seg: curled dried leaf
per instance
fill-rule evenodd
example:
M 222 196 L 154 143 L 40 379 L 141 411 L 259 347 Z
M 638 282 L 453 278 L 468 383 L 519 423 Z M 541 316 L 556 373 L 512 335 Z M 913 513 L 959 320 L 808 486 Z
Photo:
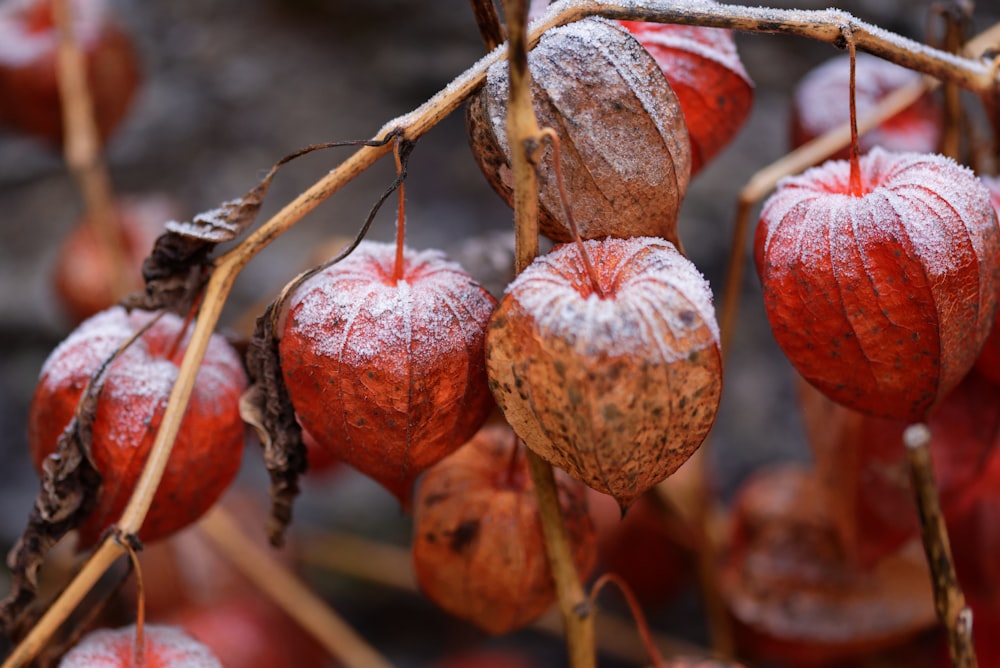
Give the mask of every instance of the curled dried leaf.
M 151 254 L 143 264 L 143 276 L 146 282 L 145 292 L 125 299 L 122 304 L 128 308 L 141 308 L 147 310 L 169 309 L 179 313 L 188 311 L 211 273 L 213 262 L 210 256 L 218 244 L 233 240 L 247 231 L 256 218 L 273 178 L 282 166 L 297 158 L 317 150 L 333 147 L 364 145 L 379 146 L 397 138 L 401 132 L 395 129 L 380 140 L 344 141 L 310 145 L 283 157 L 274 164 L 262 180 L 241 197 L 224 202 L 217 208 L 198 214 L 189 222 L 170 221 L 166 225 L 167 231 L 157 239 Z
M 292 518 L 292 503 L 299 492 L 298 477 L 307 470 L 306 448 L 302 439 L 302 430 L 298 422 L 282 376 L 278 351 L 278 341 L 275 335 L 276 312 L 283 308 L 282 299 L 268 306 L 264 314 L 260 316 L 247 355 L 247 364 L 252 383 L 239 402 L 242 418 L 256 430 L 263 448 L 266 466 L 270 476 L 272 505 L 269 532 L 271 543 L 279 547 L 284 541 L 283 535 Z
M 104 373 L 108 366 L 152 324 L 154 320 L 127 340 L 101 363 L 80 394 L 74 416 L 58 438 L 54 453 L 46 458 L 42 464 L 41 487 L 22 535 L 7 555 L 7 565 L 11 573 L 11 591 L 0 604 L 0 623 L 8 638 L 21 622 L 36 597 L 38 589 L 38 572 L 51 548 L 68 533 L 80 526 L 96 506 L 102 480 L 91 453 L 94 421 Z

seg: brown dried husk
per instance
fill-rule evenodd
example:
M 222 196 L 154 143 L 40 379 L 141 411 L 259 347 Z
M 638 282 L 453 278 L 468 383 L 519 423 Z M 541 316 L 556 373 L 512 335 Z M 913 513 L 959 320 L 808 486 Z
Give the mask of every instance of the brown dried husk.
M 858 570 L 840 539 L 832 507 L 815 473 L 797 464 L 785 464 L 758 471 L 743 484 L 734 501 L 727 555 L 719 573 L 719 589 L 729 609 L 741 655 L 795 667 L 845 665 L 859 665 L 860 659 L 882 649 L 898 646 L 934 624 L 934 606 L 925 557 L 919 550 L 903 549 L 885 558 L 869 571 Z
M 606 296 L 598 298 L 584 269 L 578 247 L 567 244 L 536 260 L 512 284 L 492 318 L 487 335 L 487 367 L 492 391 L 507 420 L 535 453 L 597 490 L 611 495 L 625 508 L 643 492 L 673 473 L 699 447 L 713 424 L 721 394 L 722 376 L 718 333 L 708 285 L 694 267 L 669 243 L 655 237 L 584 242 Z
M 423 592 L 440 607 L 492 634 L 501 634 L 522 627 L 543 613 L 555 602 L 556 594 L 545 551 L 541 522 L 524 451 L 517 452 L 517 437 L 507 424 L 495 424 L 482 428 L 470 442 L 428 471 L 418 491 L 415 507 L 413 553 L 416 577 Z M 596 563 L 596 534 L 587 506 L 586 487 L 557 470 L 555 483 L 579 575 L 586 578 Z
M 689 139 L 678 100 L 654 58 L 623 28 L 603 19 L 591 18 L 548 31 L 529 55 L 534 107 L 540 126 L 553 128 L 559 134 L 561 166 L 566 189 L 572 194 L 572 212 L 583 238 L 658 236 L 677 244 L 677 215 L 689 182 L 691 159 Z M 494 189 L 511 205 L 513 196 L 509 146 L 504 132 L 509 88 L 507 63 L 503 62 L 490 67 L 484 89 L 470 100 L 466 119 L 474 156 Z M 540 226 L 542 233 L 556 241 L 568 241 L 572 238 L 565 220 L 553 168 L 553 149 L 546 145 L 539 164 Z

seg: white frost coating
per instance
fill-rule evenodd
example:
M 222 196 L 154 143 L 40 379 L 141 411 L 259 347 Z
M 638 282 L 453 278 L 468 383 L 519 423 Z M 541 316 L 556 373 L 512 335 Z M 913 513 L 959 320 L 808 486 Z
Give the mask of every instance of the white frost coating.
M 964 243 L 971 243 L 980 257 L 985 251 L 984 226 L 995 225 L 984 213 L 990 205 L 988 192 L 969 169 L 944 156 L 912 153 L 894 154 L 876 148 L 860 159 L 860 169 L 866 194 L 861 197 L 847 196 L 850 169 L 848 161 L 832 161 L 780 182 L 775 192 L 764 205 L 760 220 L 768 227 L 763 250 L 772 269 L 781 272 L 787 267 L 813 261 L 815 257 L 799 244 L 822 243 L 830 234 L 829 223 L 841 220 L 867 221 L 869 226 L 901 223 L 929 277 L 950 275 L 970 260 L 957 249 Z M 791 243 L 787 235 L 791 225 L 799 236 L 799 243 Z M 833 257 L 834 262 L 845 262 L 843 257 Z M 830 244 L 827 253 L 837 248 Z
M 136 626 L 132 625 L 118 629 L 103 629 L 92 632 L 66 654 L 59 664 L 59 668 L 129 668 L 133 667 L 132 652 L 135 642 Z M 179 627 L 146 624 L 144 628 L 147 661 L 156 656 L 156 665 L 177 668 L 224 668 L 209 648 L 195 640 Z
M 144 336 L 133 343 L 108 367 L 103 376 L 101 400 L 130 406 L 130 411 L 115 411 L 116 419 L 109 425 L 109 437 L 119 447 L 136 447 L 147 429 L 146 421 L 158 405 L 165 404 L 179 371 L 179 363 L 190 337 L 190 328 L 181 341 L 174 358 L 169 360 L 164 357 L 181 331 L 184 320 L 168 312 Z M 91 376 L 152 314 L 136 311 L 129 315 L 120 307 L 113 307 L 97 314 L 79 325 L 50 355 L 43 365 L 40 380 L 50 393 L 69 387 L 83 388 Z M 202 411 L 221 411 L 239 396 L 247 382 L 239 356 L 222 337 L 213 334 L 195 381 L 194 400 Z
M 220 243 L 232 240 L 240 231 L 240 223 L 227 220 L 241 203 L 241 200 L 229 200 L 219 207 L 197 214 L 192 222 L 168 221 L 164 227 L 169 231 L 180 235 Z
M 679 144 L 689 143 L 685 124 L 681 122 L 668 127 L 664 123 L 665 119 L 676 120 L 677 115 L 681 113 L 679 102 L 668 84 L 664 91 L 666 95 L 654 95 L 647 79 L 641 77 L 619 57 L 615 57 L 615 49 L 620 47 L 606 38 L 595 43 L 607 62 L 613 64 L 620 76 L 629 84 L 629 88 L 640 102 L 655 125 L 673 159 L 675 181 L 679 183 L 686 182 L 690 174 L 691 164 L 690 152 L 679 149 Z M 630 33 L 618 24 L 600 19 L 595 19 L 609 24 L 629 37 L 627 44 L 637 44 L 638 48 L 632 52 L 633 57 L 639 55 L 636 51 L 651 59 L 651 55 L 636 42 L 632 40 Z M 572 25 L 579 25 L 586 22 L 582 21 Z
M 537 259 L 508 286 L 507 292 L 536 323 L 541 336 L 560 338 L 593 354 L 605 353 L 610 355 L 647 354 L 652 361 L 674 362 L 687 356 L 692 349 L 676 350 L 669 345 L 675 340 L 690 337 L 707 328 L 710 336 L 705 338 L 703 348 L 718 344 L 719 336 L 710 287 L 700 272 L 667 241 L 649 236 L 624 239 L 588 240 L 584 244 L 594 266 L 614 266 L 614 274 L 601 286 L 608 292 L 604 299 L 592 294 L 576 244 L 566 244 Z M 606 269 L 597 273 L 606 276 Z
M 655 45 L 661 48 L 684 52 L 713 63 L 740 76 L 745 82 L 752 85 L 750 78 L 741 61 L 730 30 L 725 29 L 641 22 L 636 24 L 635 35 L 644 46 Z M 684 58 L 671 58 L 662 62 L 657 58 L 668 77 L 684 66 L 683 81 L 695 83 L 698 72 L 695 66 Z
M 298 335 L 310 341 L 314 351 L 325 357 L 358 363 L 377 363 L 382 369 L 404 374 L 411 363 L 417 368 L 429 368 L 446 353 L 467 348 L 474 339 L 481 338 L 495 302 L 459 265 L 447 259 L 439 250 L 404 251 L 404 279 L 396 283 L 390 282 L 395 262 L 396 245 L 365 241 L 345 259 L 311 278 L 298 288 L 289 302 L 289 317 L 286 328 L 294 328 Z
M 52 52 L 56 46 L 56 32 L 54 27 L 36 32 L 26 32 L 24 21 L 26 16 L 32 13 L 37 0 L 8 0 L 0 6 L 0 62 L 15 66 L 22 66 L 35 60 L 47 52 Z M 84 49 L 92 49 L 100 34 L 102 26 L 108 22 L 108 9 L 106 3 L 83 0 L 73 0 L 70 7 L 74 17 L 75 36 Z

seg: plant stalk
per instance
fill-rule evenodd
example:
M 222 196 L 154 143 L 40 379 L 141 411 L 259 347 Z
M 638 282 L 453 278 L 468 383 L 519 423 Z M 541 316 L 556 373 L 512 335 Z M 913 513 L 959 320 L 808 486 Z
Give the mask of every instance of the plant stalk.
M 908 426 L 903 436 L 910 468 L 916 503 L 920 519 L 922 539 L 931 574 L 937 616 L 946 630 L 951 661 L 954 668 L 978 668 L 972 632 L 972 611 L 967 605 L 955 572 L 948 535 L 941 509 L 930 457 L 931 432 L 923 423 Z
M 108 254 L 112 293 L 117 300 L 129 291 L 131 284 L 128 274 L 125 250 L 115 207 L 110 176 L 102 158 L 98 129 L 95 121 L 93 101 L 88 86 L 85 55 L 76 38 L 70 0 L 54 0 L 53 5 L 53 16 L 58 36 L 56 55 L 57 61 L 57 80 L 62 108 L 64 159 L 82 195 L 87 216 L 87 224 L 92 226 L 98 241 Z
M 488 52 L 492 51 L 505 41 L 504 31 L 494 0 L 470 0 L 472 8 L 481 37 Z
M 537 123 L 531 99 L 531 77 L 528 65 L 527 17 L 528 3 L 524 0 L 514 0 L 504 5 L 508 19 L 510 88 L 506 129 L 511 149 L 511 161 L 514 184 L 515 242 L 515 269 L 518 274 L 532 262 L 538 253 L 538 187 L 535 158 L 540 148 L 542 132 Z M 580 581 L 560 505 L 552 467 L 530 449 L 526 449 L 527 462 L 532 479 L 540 515 L 547 556 L 554 581 L 564 625 L 569 663 L 572 668 L 596 668 L 594 620 L 592 607 Z

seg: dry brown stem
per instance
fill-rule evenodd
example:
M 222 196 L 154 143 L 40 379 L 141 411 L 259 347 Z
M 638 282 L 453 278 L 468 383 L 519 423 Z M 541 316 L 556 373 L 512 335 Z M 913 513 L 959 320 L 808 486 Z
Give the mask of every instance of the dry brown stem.
M 527 40 L 527 48 L 533 47 L 545 30 L 597 14 L 610 18 L 627 19 L 730 28 L 743 31 L 792 34 L 836 44 L 841 43 L 843 25 L 851 25 L 858 48 L 919 71 L 956 83 L 981 95 L 996 94 L 998 73 L 981 60 L 965 59 L 933 49 L 859 21 L 846 12 L 782 10 L 725 5 L 691 7 L 686 0 L 664 0 L 660 2 L 644 2 L 641 7 L 634 2 L 576 2 L 555 4 L 536 25 Z M 119 524 L 122 534 L 136 533 L 143 522 L 170 454 L 192 391 L 194 378 L 236 277 L 251 259 L 313 209 L 390 151 L 392 145 L 364 146 L 292 201 L 218 260 L 206 287 L 202 306 L 156 439 L 135 492 Z M 123 549 L 110 539 L 103 542 L 75 578 L 3 664 L 2 668 L 21 667 L 33 659 L 59 626 L 113 562 L 123 554 Z M 406 139 L 415 141 L 457 108 L 484 81 L 487 68 L 507 56 L 499 48 L 469 68 L 441 91 L 412 112 L 388 122 L 374 137 L 381 140 L 393 129 L 402 128 Z M 537 254 L 537 234 L 524 234 L 518 249 L 519 267 Z
M 93 226 L 97 238 L 109 254 L 113 295 L 123 297 L 130 288 L 127 272 L 125 253 L 117 224 L 111 180 L 103 160 L 97 126 L 94 117 L 93 103 L 87 81 L 85 56 L 75 37 L 73 18 L 69 0 L 56 0 L 53 4 L 54 18 L 58 34 L 57 53 L 58 82 L 63 115 L 64 137 L 64 158 L 83 196 L 89 224 Z
M 967 605 L 956 575 L 947 531 L 941 510 L 930 457 L 931 431 L 923 424 L 915 424 L 907 428 L 903 435 L 921 527 L 922 540 L 930 569 L 937 616 L 946 629 L 952 665 L 956 668 L 976 668 L 978 664 L 973 643 L 971 610 Z
M 473 12 L 483 41 L 488 51 L 493 50 L 505 41 L 504 30 L 494 2 L 493 0 L 470 0 Z
M 542 134 L 537 122 L 531 100 L 531 80 L 527 58 L 528 47 L 527 38 L 528 2 L 515 0 L 506 4 L 505 9 L 508 20 L 510 89 L 506 130 L 510 145 L 514 190 L 516 269 L 518 273 L 531 263 L 538 254 L 538 186 L 535 157 L 539 148 Z M 573 552 L 561 511 L 552 468 L 545 460 L 528 449 L 527 460 L 536 495 L 550 569 L 554 579 L 565 630 L 569 662 L 573 668 L 594 668 L 596 663 L 593 613 L 574 563 Z
M 330 655 L 349 668 L 388 668 L 392 665 L 372 647 L 304 583 L 271 554 L 245 535 L 233 517 L 218 505 L 199 522 L 199 527 L 225 559 L 326 648 Z

